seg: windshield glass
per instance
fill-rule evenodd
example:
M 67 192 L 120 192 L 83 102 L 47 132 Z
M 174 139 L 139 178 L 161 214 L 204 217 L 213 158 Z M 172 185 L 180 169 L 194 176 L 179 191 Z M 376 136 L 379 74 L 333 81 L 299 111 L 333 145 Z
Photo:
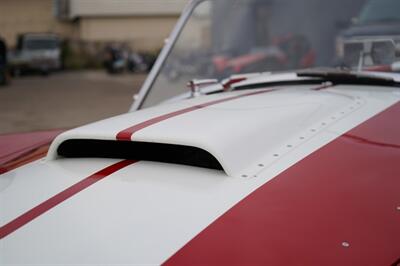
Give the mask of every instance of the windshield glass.
M 359 18 L 359 23 L 370 23 L 381 22 L 400 21 L 400 0 L 370 0 L 365 6 L 362 11 Z
M 27 39 L 25 43 L 25 48 L 28 50 L 41 50 L 52 49 L 56 49 L 58 45 L 58 43 L 56 40 L 52 39 Z
M 231 0 L 202 1 L 195 7 L 186 23 L 140 108 L 155 105 L 177 95 L 188 91 L 185 84 L 192 79 L 223 79 L 235 74 L 256 72 L 287 71 L 315 67 L 336 67 L 357 68 L 360 64 L 365 68 L 395 61 L 395 42 L 391 39 L 382 40 L 381 36 L 386 34 L 386 29 L 370 31 L 368 28 L 359 33 L 351 21 L 363 11 L 361 17 L 364 21 L 367 13 L 381 12 L 387 14 L 397 12 L 398 0 L 377 0 L 371 1 L 359 0 Z M 359 38 L 368 35 L 368 39 Z

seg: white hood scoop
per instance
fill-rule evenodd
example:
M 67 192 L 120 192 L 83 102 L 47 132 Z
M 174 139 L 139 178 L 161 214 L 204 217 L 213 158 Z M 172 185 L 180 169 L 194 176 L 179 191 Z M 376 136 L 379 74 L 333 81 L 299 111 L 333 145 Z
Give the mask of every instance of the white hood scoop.
M 293 89 L 282 89 L 266 93 L 223 102 L 204 108 L 198 109 L 157 122 L 134 133 L 130 141 L 121 141 L 116 138 L 117 134 L 125 129 L 162 115 L 174 112 L 181 109 L 242 94 L 243 91 L 208 96 L 147 109 L 123 115 L 69 131 L 59 136 L 53 143 L 49 151 L 48 159 L 87 157 L 100 158 L 116 158 L 151 161 L 223 170 L 227 175 L 237 177 L 249 177 L 255 175 L 273 162 L 275 157 L 280 157 L 282 150 L 296 150 L 302 143 L 328 129 L 335 121 L 330 118 L 347 116 L 362 106 L 360 98 L 355 95 L 334 92 L 310 90 L 310 85 Z

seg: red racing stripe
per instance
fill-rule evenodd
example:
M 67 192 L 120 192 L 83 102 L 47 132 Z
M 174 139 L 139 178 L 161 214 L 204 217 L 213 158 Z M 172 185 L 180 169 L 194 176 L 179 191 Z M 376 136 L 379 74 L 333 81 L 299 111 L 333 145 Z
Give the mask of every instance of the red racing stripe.
M 119 162 L 105 168 L 84 179 L 52 197 L 42 203 L 1 227 L 0 228 L 0 239 L 2 239 L 20 228 L 51 209 L 85 189 L 99 181 L 123 168 L 128 166 L 136 162 L 132 160 L 124 160 Z
M 165 265 L 328 265 L 392 265 L 400 255 L 400 102 L 391 107 L 326 145 L 282 173 L 255 191 L 224 214 L 188 243 L 167 261 Z
M 133 126 L 128 128 L 121 131 L 117 134 L 116 139 L 122 141 L 131 141 L 133 134 L 138 131 L 155 124 L 168 119 L 174 117 L 187 113 L 210 106 L 225 102 L 230 101 L 241 98 L 261 94 L 266 93 L 276 90 L 274 89 L 266 89 L 264 90 L 247 93 L 236 96 L 230 97 L 223 99 L 213 101 L 201 104 L 186 108 L 156 117 Z

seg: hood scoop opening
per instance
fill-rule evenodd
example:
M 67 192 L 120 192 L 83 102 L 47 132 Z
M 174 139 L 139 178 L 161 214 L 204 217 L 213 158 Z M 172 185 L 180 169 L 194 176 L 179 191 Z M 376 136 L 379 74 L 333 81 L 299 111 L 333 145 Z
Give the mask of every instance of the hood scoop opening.
M 146 142 L 134 142 L 106 140 L 77 139 L 70 139 L 61 143 L 57 148 L 57 152 L 58 156 L 66 158 L 101 158 L 124 159 L 129 159 L 143 161 L 149 161 L 176 164 L 199 167 L 218 170 L 223 170 L 223 168 L 217 159 L 210 153 L 202 149 L 195 147 L 181 145 Z

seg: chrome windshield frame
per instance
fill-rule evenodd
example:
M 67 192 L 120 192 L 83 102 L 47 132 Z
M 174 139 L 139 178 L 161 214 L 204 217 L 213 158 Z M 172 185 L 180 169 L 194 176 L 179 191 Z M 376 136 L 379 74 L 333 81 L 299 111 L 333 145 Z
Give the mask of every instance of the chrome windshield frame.
M 190 17 L 194 9 L 201 3 L 210 0 L 190 0 L 184 9 L 177 23 L 169 36 L 165 41 L 164 46 L 159 55 L 152 69 L 148 75 L 140 90 L 138 94 L 133 97 L 134 101 L 130 108 L 129 112 L 137 111 L 142 107 L 145 100 L 152 87 L 158 76 L 165 62 L 173 48 L 177 40 Z

